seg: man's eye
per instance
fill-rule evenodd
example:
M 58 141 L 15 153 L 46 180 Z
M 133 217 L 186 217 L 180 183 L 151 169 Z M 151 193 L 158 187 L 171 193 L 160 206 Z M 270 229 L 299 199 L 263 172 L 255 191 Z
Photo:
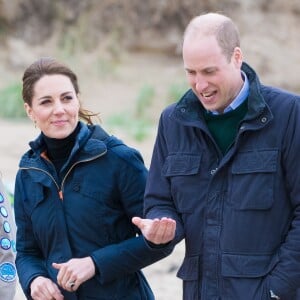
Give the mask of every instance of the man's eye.
M 196 74 L 195 73 L 195 71 L 191 70 L 186 70 L 187 74 L 192 75 Z
M 213 69 L 208 69 L 204 72 L 207 74 L 212 74 L 216 71 Z

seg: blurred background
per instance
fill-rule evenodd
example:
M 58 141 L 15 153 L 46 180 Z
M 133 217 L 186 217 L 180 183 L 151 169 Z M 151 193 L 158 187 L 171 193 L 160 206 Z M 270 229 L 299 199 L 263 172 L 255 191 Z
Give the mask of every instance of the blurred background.
M 0 126 L 1 130 L 0 149 L 0 171 L 8 190 L 13 191 L 14 180 L 20 157 L 28 148 L 28 144 L 39 132 L 25 117 L 21 95 L 21 82 L 23 73 L 26 67 L 41 56 L 52 56 L 66 63 L 78 74 L 81 91 L 81 100 L 85 108 L 100 113 L 103 127 L 108 131 L 124 140 L 127 144 L 140 150 L 148 167 L 149 165 L 159 116 L 162 109 L 170 103 L 175 102 L 187 88 L 181 57 L 181 39 L 185 27 L 192 17 L 207 12 L 222 12 L 233 18 L 240 30 L 242 47 L 244 58 L 258 73 L 263 83 L 274 85 L 300 93 L 300 57 L 299 53 L 300 29 L 300 2 L 296 0 L 255 0 L 153 0 L 149 1 L 133 0 L 0 0 Z M 184 250 L 180 243 L 171 256 L 145 269 L 145 273 L 156 295 L 157 300 L 181 300 L 181 282 L 175 275 L 181 262 Z M 15 300 L 25 299 L 20 289 Z

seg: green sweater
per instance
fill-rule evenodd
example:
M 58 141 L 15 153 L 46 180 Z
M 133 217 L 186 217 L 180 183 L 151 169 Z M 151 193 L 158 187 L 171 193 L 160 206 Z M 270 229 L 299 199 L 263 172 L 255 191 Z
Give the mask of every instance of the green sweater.
M 204 112 L 204 117 L 208 127 L 215 141 L 219 147 L 222 153 L 225 154 L 233 143 L 238 131 L 240 122 L 243 119 L 247 112 L 247 107 L 248 101 L 246 100 L 238 107 L 236 109 L 220 115 L 215 115 L 209 112 Z

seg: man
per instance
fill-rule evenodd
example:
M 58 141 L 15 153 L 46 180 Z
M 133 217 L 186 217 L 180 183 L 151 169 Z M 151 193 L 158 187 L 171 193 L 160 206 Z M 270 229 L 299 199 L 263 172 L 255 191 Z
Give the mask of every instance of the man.
M 178 102 L 166 108 L 161 116 L 145 194 L 145 214 L 147 219 L 134 218 L 133 222 L 140 227 L 146 239 L 160 247 L 174 245 L 185 237 L 186 251 L 184 260 L 177 274 L 183 281 L 183 300 L 255 300 L 276 299 L 291 300 L 300 299 L 296 292 L 300 282 L 300 97 L 285 91 L 262 85 L 253 69 L 244 62 L 237 28 L 230 18 L 220 14 L 209 13 L 194 18 L 187 27 L 184 36 L 182 49 L 184 66 L 191 89 Z
M 6 300 L 10 300 L 14 299 L 15 292 L 16 288 L 16 278 L 15 255 L 15 226 L 14 219 L 12 214 L 11 205 L 9 201 L 3 184 L 0 177 L 0 243 L 0 299 Z

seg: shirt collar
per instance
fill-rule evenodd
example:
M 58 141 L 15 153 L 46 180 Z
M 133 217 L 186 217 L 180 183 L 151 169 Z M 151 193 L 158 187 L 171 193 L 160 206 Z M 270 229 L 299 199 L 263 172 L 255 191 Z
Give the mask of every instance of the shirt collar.
M 225 108 L 223 113 L 225 113 L 234 110 L 242 104 L 247 98 L 249 94 L 249 81 L 245 73 L 241 69 L 241 74 L 244 81 L 242 88 L 239 93 L 235 98 L 230 104 L 230 105 Z M 220 114 L 216 111 L 211 111 L 212 114 L 216 115 Z

